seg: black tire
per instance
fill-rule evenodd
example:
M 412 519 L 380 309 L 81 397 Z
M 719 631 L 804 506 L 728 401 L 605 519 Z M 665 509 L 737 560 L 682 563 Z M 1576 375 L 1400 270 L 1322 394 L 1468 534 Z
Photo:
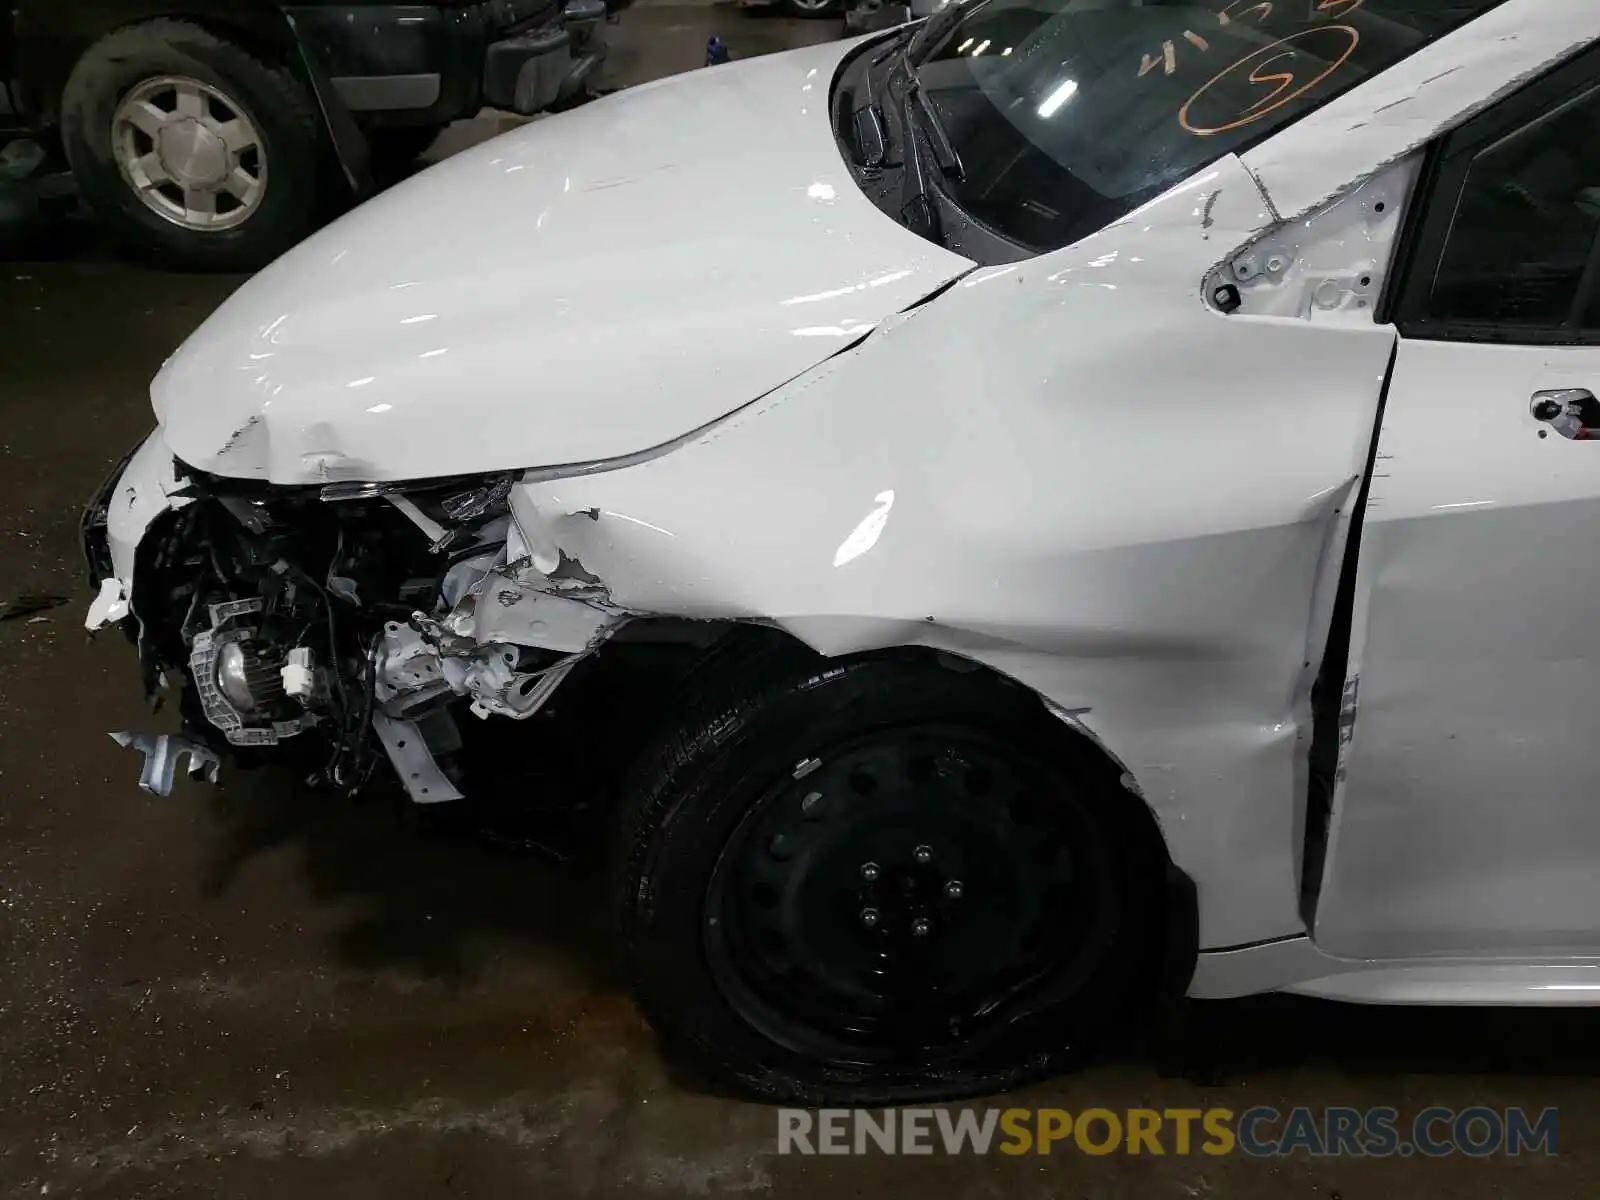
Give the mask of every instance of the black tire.
M 162 19 L 125 28 L 107 36 L 82 55 L 63 92 L 62 123 L 65 149 L 86 207 L 131 248 L 148 253 L 169 264 L 205 270 L 251 270 L 266 264 L 307 236 L 322 215 L 323 146 L 321 121 L 312 95 L 288 69 L 267 62 L 191 23 Z M 227 230 L 196 231 L 168 220 L 146 206 L 118 166 L 112 149 L 113 117 L 122 98 L 141 82 L 163 76 L 189 77 L 212 86 L 249 117 L 260 134 L 270 171 L 259 208 L 238 226 Z
M 922 656 L 860 659 L 829 663 L 784 646 L 709 667 L 690 686 L 692 711 L 650 759 L 623 798 L 615 863 L 620 947 L 636 998 L 669 1052 L 740 1093 L 771 1102 L 860 1105 L 941 1099 L 1002 1091 L 1069 1068 L 1107 1045 L 1155 993 L 1163 950 L 1165 853 L 1148 813 L 1097 749 L 1076 743 L 1025 689 Z M 1028 979 L 986 1016 L 975 1016 L 993 995 L 960 974 L 981 960 L 994 980 Z M 966 1018 L 952 1019 L 953 1001 L 968 986 Z M 972 875 L 951 893 L 949 871 Z M 1073 920 L 1056 925 L 1045 917 L 1070 911 Z M 836 806 L 810 819 L 806 805 Z

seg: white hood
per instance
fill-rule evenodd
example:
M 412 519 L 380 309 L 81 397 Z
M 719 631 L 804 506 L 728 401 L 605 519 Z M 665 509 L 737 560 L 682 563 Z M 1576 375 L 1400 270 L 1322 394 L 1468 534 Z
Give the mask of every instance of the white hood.
M 737 408 L 813 365 L 971 264 L 899 227 L 858 192 L 832 136 L 827 103 L 832 75 L 848 47 L 837 43 L 695 72 L 629 91 L 499 137 L 396 187 L 308 241 L 242 287 L 173 356 L 151 386 L 166 442 L 188 464 L 220 474 L 288 483 L 346 479 L 387 480 L 574 463 L 630 454 L 668 441 Z

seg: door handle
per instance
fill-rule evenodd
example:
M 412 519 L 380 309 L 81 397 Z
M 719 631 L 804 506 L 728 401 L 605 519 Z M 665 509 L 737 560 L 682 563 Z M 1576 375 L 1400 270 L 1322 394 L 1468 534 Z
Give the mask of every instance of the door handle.
M 1548 425 L 1561 436 L 1570 440 L 1600 440 L 1600 404 L 1593 392 L 1585 388 L 1569 388 L 1538 391 L 1532 396 L 1531 413 L 1535 420 Z

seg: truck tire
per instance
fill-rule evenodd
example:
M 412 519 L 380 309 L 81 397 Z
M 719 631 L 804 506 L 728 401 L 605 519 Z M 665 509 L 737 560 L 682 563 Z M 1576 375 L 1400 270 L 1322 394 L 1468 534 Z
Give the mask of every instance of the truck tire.
M 1166 857 L 1152 820 L 1109 761 L 1086 743 L 1079 748 L 1025 688 L 916 656 L 827 661 L 779 647 L 709 668 L 686 686 L 690 710 L 624 794 L 614 864 L 619 946 L 636 998 L 668 1051 L 725 1086 L 765 1102 L 838 1105 L 894 1104 L 1000 1091 L 1064 1070 L 1115 1041 L 1119 1029 L 1157 995 L 1166 926 L 1162 893 Z
M 293 74 L 189 22 L 160 19 L 118 30 L 92 46 L 76 64 L 63 93 L 62 122 L 65 150 L 87 208 L 132 248 L 177 266 L 216 270 L 250 270 L 266 264 L 311 232 L 322 209 L 322 127 L 313 96 Z

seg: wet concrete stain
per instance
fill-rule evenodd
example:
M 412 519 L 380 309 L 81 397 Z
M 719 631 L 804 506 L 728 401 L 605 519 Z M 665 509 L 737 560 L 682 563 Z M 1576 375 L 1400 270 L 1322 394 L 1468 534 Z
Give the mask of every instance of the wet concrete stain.
M 230 774 L 218 789 L 182 781 L 166 802 L 137 791 L 138 761 L 105 738 L 108 728 L 173 729 L 143 709 L 131 649 L 115 637 L 86 640 L 79 607 L 89 599 L 76 545 L 79 508 L 110 467 L 152 424 L 145 386 L 165 355 L 241 281 L 163 273 L 107 256 L 81 228 L 44 247 L 52 261 L 0 263 L 0 598 L 71 595 L 75 603 L 0 626 L 0 1196 L 324 1198 L 645 1196 L 1235 1197 L 1242 1198 L 1593 1196 L 1600 1187 L 1595 1140 L 1600 1021 L 1592 1011 L 1374 1010 L 1277 997 L 1194 1007 L 1185 1026 L 1079 1073 L 994 1102 L 1071 1108 L 1345 1105 L 1560 1106 L 1560 1158 L 1323 1161 L 1190 1157 L 795 1158 L 776 1155 L 776 1113 L 728 1098 L 665 1060 L 607 961 L 605 897 L 584 828 L 543 814 L 553 798 L 604 810 L 583 764 L 541 751 L 591 741 L 597 758 L 614 752 L 595 730 L 561 728 L 561 712 L 516 731 L 551 769 L 506 788 L 496 812 L 423 813 L 389 792 L 336 802 L 277 774 Z M 721 32 L 738 55 L 831 31 L 831 23 L 739 22 L 722 10 L 645 8 L 623 16 L 618 64 L 630 82 L 698 62 L 708 32 Z

